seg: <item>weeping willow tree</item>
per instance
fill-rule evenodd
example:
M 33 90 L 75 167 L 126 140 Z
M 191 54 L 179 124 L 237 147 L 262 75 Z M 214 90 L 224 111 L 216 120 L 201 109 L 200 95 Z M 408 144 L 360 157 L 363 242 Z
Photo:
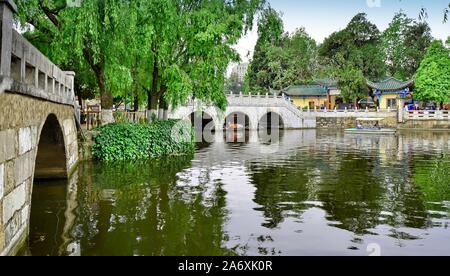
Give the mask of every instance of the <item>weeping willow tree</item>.
M 133 2 L 139 12 L 137 13 L 135 33 L 131 36 L 133 40 L 131 50 L 134 57 L 136 72 L 135 89 L 144 91 L 148 100 L 147 105 L 150 115 L 158 108 L 165 109 L 169 106 L 176 107 L 184 103 L 190 96 L 205 103 L 210 103 L 224 110 L 227 103 L 224 91 L 224 79 L 227 67 L 230 61 L 239 61 L 239 55 L 232 47 L 244 33 L 252 27 L 254 14 L 263 6 L 263 0 L 243 0 L 237 1 L 205 0 L 137 0 Z
M 230 1 L 214 0 L 81 0 L 69 2 L 65 0 L 16 0 L 19 10 L 19 18 L 22 26 L 27 27 L 32 42 L 40 45 L 55 63 L 62 64 L 70 64 L 77 68 L 88 68 L 95 79 L 100 96 L 103 111 L 112 109 L 114 96 L 122 96 L 131 90 L 135 96 L 147 97 L 148 110 L 156 110 L 158 106 L 165 109 L 170 105 L 175 107 L 185 102 L 190 96 L 215 105 L 222 109 L 226 107 L 226 98 L 224 92 L 224 76 L 229 61 L 239 61 L 239 56 L 232 47 L 244 33 L 252 27 L 254 14 L 262 7 L 264 0 L 236 0 Z M 67 5 L 74 2 L 79 5 Z
M 42 42 L 40 48 L 47 48 L 46 54 L 55 62 L 61 65 L 71 64 L 74 68 L 89 68 L 95 80 L 101 99 L 101 105 L 106 114 L 113 108 L 113 96 L 120 94 L 131 85 L 131 79 L 127 51 L 127 31 L 134 22 L 124 19 L 134 12 L 129 1 L 123 0 L 85 0 L 73 2 L 80 5 L 69 5 L 67 0 L 16 0 L 19 11 L 19 19 L 22 25 L 28 28 L 29 32 L 28 36 Z M 110 121 L 113 116 L 104 116 L 105 121 Z

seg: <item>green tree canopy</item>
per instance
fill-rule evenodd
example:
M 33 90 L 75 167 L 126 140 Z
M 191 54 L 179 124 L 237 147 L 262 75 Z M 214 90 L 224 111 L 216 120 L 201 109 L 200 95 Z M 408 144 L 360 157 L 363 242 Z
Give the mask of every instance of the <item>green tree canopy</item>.
M 255 52 L 248 71 L 246 82 L 246 90 L 253 93 L 260 92 L 267 92 L 270 88 L 281 89 L 295 84 L 308 83 L 312 81 L 317 68 L 316 63 L 317 47 L 316 43 L 306 32 L 304 28 L 300 28 L 291 34 L 287 33 L 283 34 L 283 27 L 281 14 L 270 8 L 263 12 L 258 24 L 258 31 L 260 35 L 255 48 Z
M 334 33 L 327 37 L 321 45 L 318 52 L 322 64 L 326 66 L 343 67 L 349 65 L 353 66 L 362 72 L 365 77 L 372 79 L 381 79 L 385 74 L 385 68 L 380 43 L 380 33 L 377 27 L 367 19 L 367 14 L 361 13 L 355 16 L 349 23 L 345 29 Z
M 150 109 L 155 109 L 159 101 L 159 106 L 169 104 L 175 107 L 185 102 L 191 96 L 204 102 L 211 102 L 223 110 L 227 104 L 224 92 L 224 78 L 227 67 L 230 61 L 240 61 L 237 52 L 231 48 L 245 32 L 252 27 L 254 14 L 260 9 L 263 1 L 259 0 L 231 1 L 213 0 L 215 1 L 205 0 L 198 1 L 190 0 L 183 1 L 171 0 L 138 0 L 140 7 L 145 10 L 144 17 L 138 21 L 140 27 L 134 30 L 140 35 L 133 35 L 136 39 L 134 51 L 137 58 L 138 67 L 141 72 L 138 85 L 147 91 L 149 101 L 148 105 Z
M 166 108 L 169 103 L 175 106 L 182 104 L 190 96 L 215 104 L 221 108 L 225 108 L 226 100 L 224 93 L 224 73 L 229 62 L 239 60 L 238 54 L 231 47 L 253 25 L 253 16 L 262 6 L 263 0 L 224 1 L 220 0 L 91 0 L 82 0 L 80 7 L 68 7 L 66 0 L 17 0 L 20 22 L 32 25 L 29 32 L 29 37 L 35 37 L 34 43 L 41 42 L 50 58 L 60 65 L 71 66 L 80 70 L 90 67 L 90 72 L 95 78 L 102 101 L 102 108 L 111 109 L 113 96 L 124 96 L 131 90 L 135 96 L 147 96 L 149 109 L 155 109 L 158 104 Z
M 354 105 L 356 106 L 359 99 L 367 98 L 368 94 L 368 90 L 366 80 L 361 70 L 358 69 L 351 65 L 346 65 L 335 70 L 334 76 L 338 83 L 338 85 L 341 91 L 341 95 L 346 102 L 352 100 Z
M 431 32 L 430 28 L 426 22 L 417 22 L 407 17 L 403 12 L 399 12 L 394 17 L 388 28 L 383 32 L 381 41 L 384 54 L 384 60 L 386 64 L 388 75 L 393 76 L 399 79 L 407 79 L 412 78 L 419 66 L 432 40 Z
M 128 44 L 127 35 L 129 30 L 133 28 L 133 20 L 123 20 L 123 18 L 131 18 L 136 11 L 132 9 L 133 5 L 130 1 L 122 0 L 84 0 L 80 2 L 80 6 L 74 7 L 67 6 L 67 0 L 17 0 L 20 21 L 24 26 L 26 22 L 31 25 L 28 37 L 35 38 L 32 42 L 45 52 L 52 60 L 63 67 L 71 66 L 75 69 L 83 70 L 89 68 L 96 81 L 101 97 L 103 109 L 111 109 L 113 102 L 113 96 L 118 95 L 130 87 L 131 79 L 127 66 L 127 50 Z M 44 41 L 41 45 L 36 41 Z
M 257 92 L 267 91 L 273 84 L 274 77 L 269 67 L 269 63 L 273 54 L 274 49 L 280 46 L 284 31 L 283 22 L 281 17 L 282 15 L 270 7 L 268 7 L 262 11 L 258 21 L 258 39 L 255 47 L 255 51 L 246 76 L 245 85 L 245 90 Z
M 440 103 L 450 102 L 450 50 L 444 46 L 441 41 L 433 41 L 421 63 L 416 75 L 415 84 L 414 97 L 419 100 L 426 101 L 432 101 Z

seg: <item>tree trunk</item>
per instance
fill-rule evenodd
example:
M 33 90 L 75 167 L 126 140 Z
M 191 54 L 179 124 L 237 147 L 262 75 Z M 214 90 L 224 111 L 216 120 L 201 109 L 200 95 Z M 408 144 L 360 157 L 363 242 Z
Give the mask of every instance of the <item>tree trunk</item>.
M 158 87 L 158 74 L 157 59 L 155 58 L 153 65 L 152 79 L 152 83 L 151 87 L 148 91 L 148 118 L 147 118 L 150 124 L 153 121 L 154 117 L 158 115 L 156 111 L 157 111 L 158 99 L 157 91 Z
M 104 125 L 116 122 L 113 116 L 113 98 L 111 93 L 106 89 L 105 78 L 102 70 L 101 70 L 97 72 L 96 73 L 97 81 L 99 88 L 100 92 L 101 104 L 101 124 Z
M 101 105 L 102 109 L 112 109 L 113 107 L 113 99 L 112 95 L 106 88 L 104 77 L 102 73 L 101 72 L 101 76 L 98 77 L 98 83 L 100 92 L 101 100 Z
M 152 93 L 149 92 L 148 95 L 148 106 L 147 104 L 148 111 L 147 118 L 149 123 L 153 122 L 155 118 L 156 120 L 157 118 L 157 112 L 156 114 L 157 108 L 157 103 L 158 97 Z
M 84 48 L 83 51 L 84 56 L 87 62 L 93 71 L 94 71 L 98 87 L 99 87 L 101 102 L 101 125 L 112 123 L 114 123 L 114 118 L 112 114 L 113 100 L 112 94 L 107 90 L 106 85 L 105 77 L 103 69 L 102 63 L 94 63 L 94 60 L 88 48 Z
M 164 98 L 163 100 L 163 116 L 162 120 L 167 121 L 168 119 L 168 105 L 166 100 Z
M 164 120 L 164 114 L 165 106 L 164 93 L 161 93 L 159 100 L 159 105 L 158 116 L 159 120 Z
M 134 96 L 133 111 L 135 112 L 139 111 L 139 99 L 137 95 Z

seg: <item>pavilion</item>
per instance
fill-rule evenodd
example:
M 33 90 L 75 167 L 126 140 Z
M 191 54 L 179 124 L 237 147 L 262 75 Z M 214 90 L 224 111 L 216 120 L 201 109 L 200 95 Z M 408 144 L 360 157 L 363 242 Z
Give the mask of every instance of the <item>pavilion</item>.
M 403 106 L 399 106 L 401 100 L 406 98 L 411 95 L 411 92 L 414 85 L 414 80 L 401 81 L 393 77 L 389 78 L 379 82 L 374 82 L 367 80 L 367 84 L 373 95 L 378 101 L 378 105 L 380 109 L 384 109 L 393 108 L 391 109 L 403 108 Z

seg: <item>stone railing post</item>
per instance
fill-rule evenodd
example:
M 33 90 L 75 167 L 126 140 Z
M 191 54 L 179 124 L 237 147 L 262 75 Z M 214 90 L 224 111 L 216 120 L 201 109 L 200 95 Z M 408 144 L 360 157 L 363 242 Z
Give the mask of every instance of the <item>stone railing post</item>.
M 68 96 L 74 99 L 75 99 L 74 83 L 75 73 L 76 72 L 70 71 L 65 71 L 66 78 L 66 82 L 69 82 L 65 84 L 70 90 L 71 95 Z
M 398 103 L 397 110 L 398 123 L 402 123 L 406 122 L 404 120 L 404 107 L 403 109 L 404 103 L 404 99 L 399 99 Z
M 0 21 L 1 35 L 0 54 L 1 52 L 0 63 L 0 75 L 10 76 L 11 61 L 12 43 L 13 14 L 17 12 L 17 7 L 12 0 L 0 0 L 0 15 L 1 19 Z

